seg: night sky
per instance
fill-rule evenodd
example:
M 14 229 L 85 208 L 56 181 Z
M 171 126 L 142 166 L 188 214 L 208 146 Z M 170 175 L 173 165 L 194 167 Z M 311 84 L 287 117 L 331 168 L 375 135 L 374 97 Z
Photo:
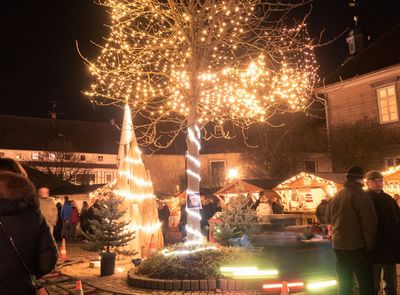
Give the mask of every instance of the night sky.
M 106 36 L 108 30 L 104 25 L 109 19 L 103 7 L 94 4 L 92 0 L 52 0 L 28 1 L 16 0 L 3 2 L 0 13 L 1 43 L 1 91 L 0 114 L 39 117 L 48 117 L 52 106 L 51 101 L 58 101 L 56 110 L 59 114 L 59 118 L 104 121 L 114 118 L 119 121 L 121 115 L 119 110 L 93 107 L 82 93 L 90 84 L 90 76 L 77 52 L 76 41 L 78 42 L 81 50 L 87 57 L 92 58 L 98 54 L 98 50 L 90 41 L 102 44 L 101 36 Z M 353 10 L 348 7 L 348 0 L 315 0 L 309 23 L 310 35 L 316 39 L 323 30 L 323 41 L 330 40 L 352 26 Z M 399 21 L 400 0 L 360 0 L 359 14 L 361 27 L 366 35 L 370 35 L 371 41 L 375 40 Z M 331 44 L 316 49 L 317 60 L 320 66 L 320 75 L 325 76 L 341 64 L 347 55 L 347 45 L 345 41 L 347 33 Z

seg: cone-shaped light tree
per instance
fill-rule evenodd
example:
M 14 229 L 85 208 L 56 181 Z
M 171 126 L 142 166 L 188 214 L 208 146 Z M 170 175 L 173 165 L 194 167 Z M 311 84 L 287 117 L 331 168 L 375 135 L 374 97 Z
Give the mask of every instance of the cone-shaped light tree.
M 210 122 L 221 125 L 230 120 L 237 127 L 247 130 L 253 123 L 266 122 L 276 113 L 300 111 L 305 109 L 310 103 L 310 98 L 316 77 L 316 69 L 312 43 L 308 36 L 304 17 L 298 22 L 293 21 L 293 11 L 311 1 L 227 0 L 98 0 L 99 4 L 105 6 L 110 14 L 110 33 L 101 47 L 101 53 L 95 60 L 86 60 L 94 81 L 87 93 L 92 101 L 101 105 L 128 101 L 132 107 L 138 141 L 160 147 L 169 146 L 180 132 L 187 132 L 187 152 L 188 195 L 199 192 L 200 172 L 199 152 L 202 130 Z M 195 244 L 200 242 L 199 214 L 197 209 L 188 210 L 188 241 Z

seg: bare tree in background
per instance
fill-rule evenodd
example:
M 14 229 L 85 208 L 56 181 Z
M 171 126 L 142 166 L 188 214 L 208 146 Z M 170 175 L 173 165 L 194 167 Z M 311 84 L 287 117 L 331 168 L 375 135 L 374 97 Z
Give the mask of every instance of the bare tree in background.
M 382 125 L 375 121 L 364 119 L 354 123 L 345 123 L 336 125 L 330 128 L 330 141 L 332 157 L 337 170 L 345 171 L 349 167 L 353 165 L 358 165 L 368 170 L 383 165 L 380 161 L 384 152 L 396 137 L 386 134 Z
M 292 18 L 298 9 L 302 9 L 310 0 L 288 1 L 242 0 L 97 0 L 110 14 L 110 32 L 103 45 L 99 45 L 101 53 L 97 59 L 86 61 L 94 80 L 89 90 L 85 92 L 93 102 L 102 105 L 129 103 L 133 111 L 137 137 L 140 143 L 158 148 L 168 147 L 181 131 L 187 134 L 187 152 L 188 195 L 199 193 L 200 170 L 198 158 L 201 137 L 208 139 L 217 136 L 203 128 L 211 122 L 223 125 L 230 121 L 246 134 L 252 124 L 260 122 L 267 123 L 275 113 L 302 111 L 307 108 L 316 78 L 316 67 L 313 52 L 313 44 L 308 36 L 305 24 L 306 17 L 296 21 Z M 195 244 L 200 242 L 199 219 L 198 209 L 188 211 L 188 242 Z M 224 133 L 223 137 L 233 136 Z
M 281 116 L 277 116 L 272 120 L 277 127 L 268 126 L 265 128 L 259 128 L 257 139 L 257 148 L 252 152 L 248 153 L 243 156 L 245 160 L 250 166 L 255 168 L 250 170 L 251 176 L 255 178 L 259 178 L 272 177 L 278 179 L 284 179 L 293 175 L 304 169 L 303 162 L 308 153 L 328 153 L 328 143 L 325 126 L 322 119 L 307 117 L 301 113 L 296 114 L 285 114 Z
M 73 152 L 74 148 L 72 144 L 68 142 L 60 142 L 50 142 L 47 147 L 47 150 L 38 153 L 37 159 L 29 164 L 30 166 L 34 167 L 48 175 L 56 177 L 61 180 L 72 183 L 89 184 L 90 178 L 90 168 L 84 166 L 87 161 L 83 163 L 79 155 Z

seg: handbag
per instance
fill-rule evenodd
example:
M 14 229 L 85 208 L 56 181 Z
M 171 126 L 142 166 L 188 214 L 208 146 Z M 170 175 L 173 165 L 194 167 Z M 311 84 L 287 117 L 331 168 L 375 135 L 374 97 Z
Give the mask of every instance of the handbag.
M 8 238 L 13 248 L 23 265 L 29 275 L 31 279 L 32 284 L 35 290 L 35 294 L 38 295 L 49 295 L 49 294 L 46 288 L 42 286 L 37 282 L 36 278 L 31 272 L 29 268 L 18 250 L 12 238 L 8 233 L 0 219 L 0 225 L 3 231 Z

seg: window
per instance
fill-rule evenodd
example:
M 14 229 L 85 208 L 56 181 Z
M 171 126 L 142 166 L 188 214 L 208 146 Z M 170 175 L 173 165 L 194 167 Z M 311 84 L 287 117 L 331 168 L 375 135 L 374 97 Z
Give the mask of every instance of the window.
M 38 160 L 39 158 L 39 153 L 37 152 L 32 152 L 31 158 L 33 159 L 31 160 Z
M 221 125 L 215 125 L 214 128 L 214 132 L 215 136 L 223 136 L 224 134 L 223 126 Z
M 17 153 L 15 156 L 15 157 L 17 160 L 21 160 L 22 158 L 22 153 Z
M 316 170 L 316 161 L 314 160 L 305 160 L 304 162 L 304 166 L 305 172 L 307 172 L 311 173 L 316 172 L 317 168 Z
M 386 158 L 385 160 L 385 164 L 386 168 L 394 167 L 396 166 L 400 166 L 400 157 L 392 157 L 390 158 Z
M 49 153 L 49 160 L 55 160 L 56 158 L 55 154 L 53 153 Z
M 95 174 L 77 174 L 76 177 L 76 181 L 78 184 L 85 185 L 91 184 L 95 183 Z
M 225 179 L 225 162 L 223 161 L 212 161 L 211 163 L 210 161 L 211 179 L 212 185 L 215 187 L 220 187 L 224 185 Z
M 109 183 L 112 181 L 112 174 L 106 174 L 106 182 Z
M 103 156 L 98 156 L 98 161 L 101 162 L 103 161 Z
M 387 123 L 391 122 L 398 121 L 398 114 L 397 101 L 395 88 L 394 84 L 390 86 L 384 87 L 377 89 L 378 106 L 379 110 L 380 120 L 381 123 Z
M 64 156 L 64 160 L 69 161 L 71 160 L 71 155 L 69 154 L 65 155 Z
M 80 159 L 81 161 L 85 161 L 85 155 L 80 155 Z

